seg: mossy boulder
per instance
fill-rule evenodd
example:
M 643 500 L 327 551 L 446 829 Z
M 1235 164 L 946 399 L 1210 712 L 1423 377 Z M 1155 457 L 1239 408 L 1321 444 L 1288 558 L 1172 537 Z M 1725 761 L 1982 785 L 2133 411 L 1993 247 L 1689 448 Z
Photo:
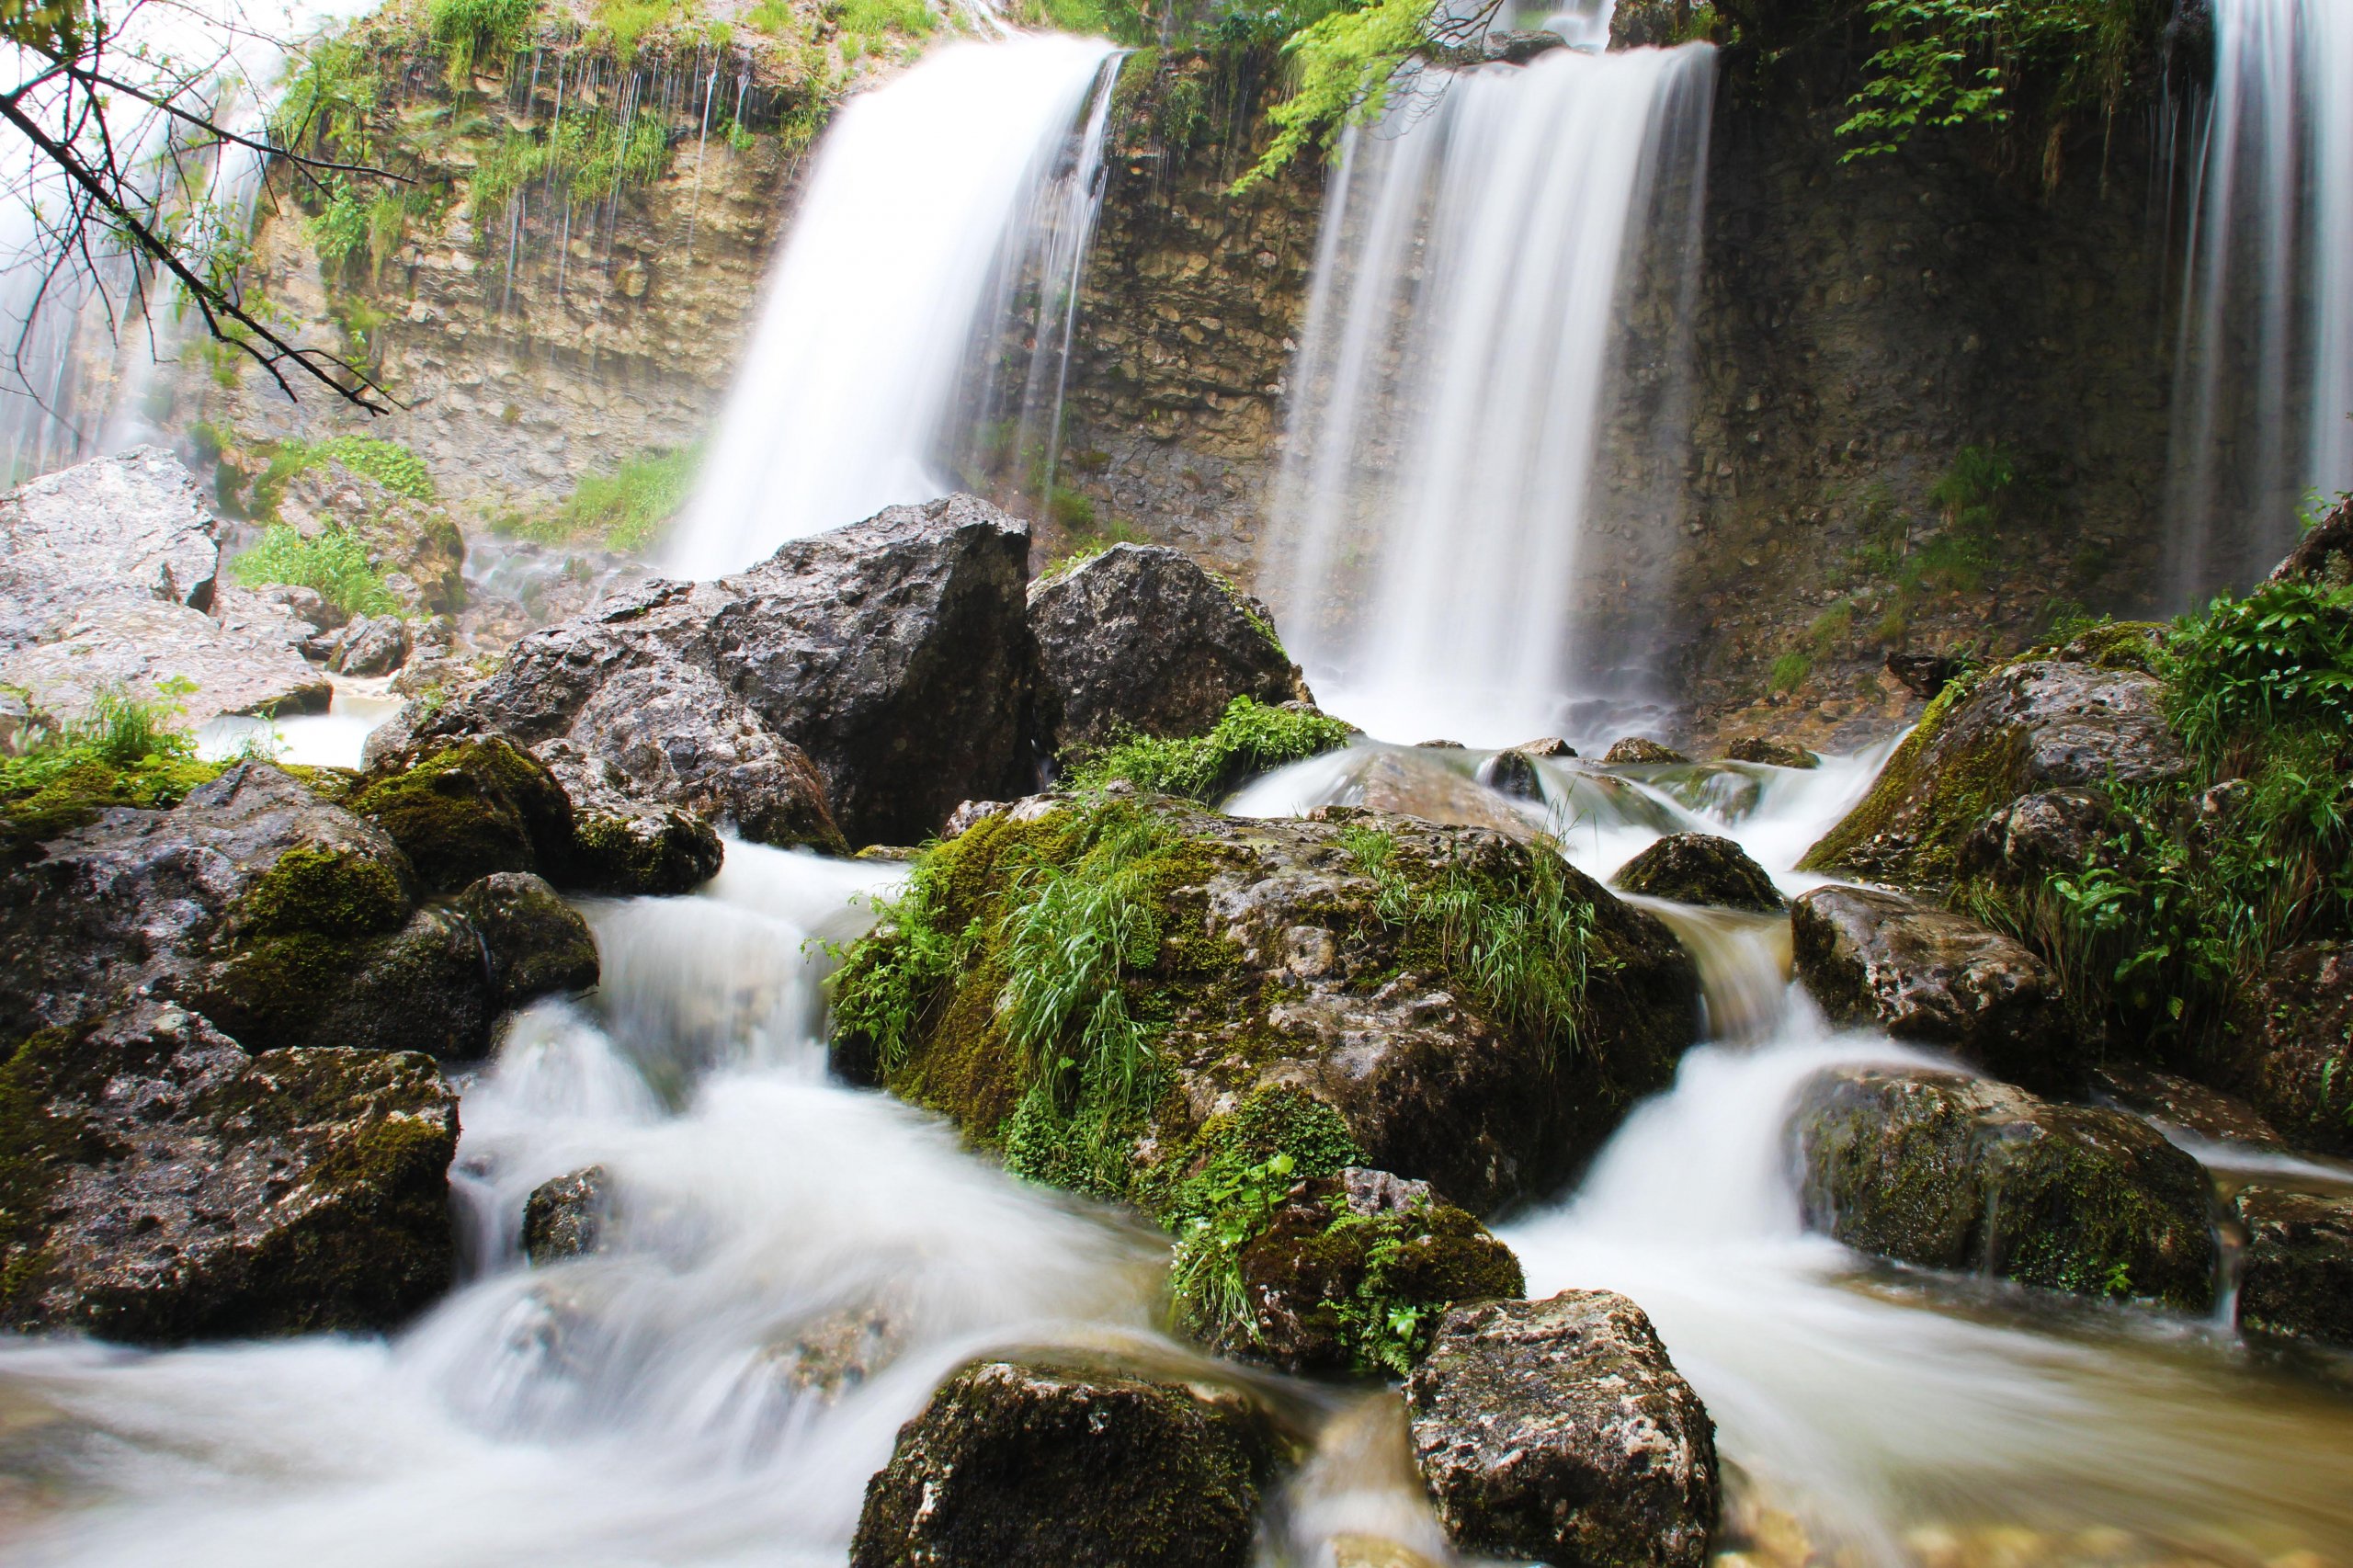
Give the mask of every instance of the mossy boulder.
M 1898 893 L 1835 885 L 1813 890 L 1795 902 L 1791 913 L 1795 972 L 1834 1022 L 1878 1025 L 1898 1039 L 1949 1048 L 1965 1060 L 2038 1089 L 2072 1087 L 2086 1070 L 2076 1031 L 2064 1006 L 2058 975 L 2022 943 L 1964 916 Z
M 1160 1380 L 1104 1366 L 1025 1359 L 984 1361 L 956 1373 L 899 1435 L 889 1464 L 870 1481 L 850 1554 L 851 1568 L 1001 1568 L 1017 1562 L 1087 1568 L 1247 1568 L 1260 1500 L 1274 1472 L 1278 1445 L 1267 1421 L 1241 1396 L 1196 1382 Z
M 2305 1194 L 2257 1187 L 2241 1191 L 2235 1208 L 2248 1236 L 2241 1267 L 2238 1314 L 2243 1329 L 2353 1347 L 2353 1198 Z
M 83 1028 L 47 1030 L 19 1043 L 0 1066 L 0 1325 L 21 1329 L 80 1329 L 108 1339 L 154 1345 L 212 1337 L 393 1328 L 428 1304 L 452 1281 L 455 1252 L 446 1177 L 458 1136 L 456 1098 L 429 1060 L 411 1053 L 323 1049 L 250 1053 L 199 1017 L 175 1006 L 142 1003 Z
M 1728 908 L 1759 914 L 1779 914 L 1787 905 L 1768 873 L 1733 840 L 1695 833 L 1667 835 L 1635 856 L 1611 878 L 1612 885 L 1624 892 L 1686 903 Z
M 540 1184 L 527 1197 L 519 1241 L 526 1256 L 535 1267 L 591 1256 L 601 1249 L 612 1208 L 612 1180 L 604 1166 L 592 1165 Z
M 2021 659 L 1946 687 L 1889 760 L 1865 800 L 1806 853 L 1801 868 L 1911 886 L 1942 886 L 1955 880 L 1958 849 L 1985 818 L 2019 797 L 2040 790 L 2173 782 L 2188 776 L 2190 762 L 2164 715 L 2162 681 L 2130 664 L 2130 650 L 2146 648 L 2145 638 L 2106 628 L 2108 636 L 2062 652 L 2075 656 Z
M 542 879 L 527 873 L 506 872 L 489 876 L 465 889 L 453 903 L 453 909 L 474 929 L 490 973 L 494 1003 L 508 1009 L 549 993 L 585 990 L 597 983 L 600 964 L 594 937 L 585 919 Z
M 639 809 L 624 801 L 606 802 L 592 795 L 575 820 L 575 846 L 571 869 L 572 884 L 586 891 L 615 895 L 673 895 L 689 892 L 716 875 L 723 863 L 724 846 L 716 831 L 703 819 L 676 809 Z
M 2144 1122 L 2117 1110 L 2048 1103 L 2009 1085 L 1934 1071 L 1854 1067 L 1825 1072 L 1807 1085 L 1791 1114 L 1807 1223 L 1860 1250 L 1926 1267 L 1980 1272 L 2052 1290 L 2099 1298 L 2141 1300 L 2189 1313 L 2209 1311 L 2215 1300 L 2217 1255 L 2208 1180 L 2197 1162 Z
M 1692 759 L 1660 743 L 1644 737 L 1628 736 L 1616 741 L 1602 756 L 1601 761 L 1606 766 L 1657 766 L 1687 764 Z
M 1495 833 L 1334 808 L 1307 820 L 1235 820 L 1168 798 L 1090 801 L 1043 795 L 984 816 L 916 863 L 911 896 L 851 953 L 836 983 L 836 1065 L 942 1112 L 1025 1173 L 1174 1214 L 1176 1184 L 1212 1161 L 1211 1141 L 1232 1117 L 1276 1092 L 1331 1116 L 1351 1154 L 1301 1176 L 1358 1163 L 1427 1182 L 1475 1213 L 1559 1185 L 1603 1142 L 1636 1100 L 1665 1086 L 1699 1028 L 1697 970 L 1665 927 L 1545 852 Z M 1008 986 L 1059 971 L 1056 953 L 1084 957 L 1083 1006 L 1044 1043 L 1017 1039 Z M 1088 1089 L 1079 1059 L 1110 1022 L 1138 1051 L 1115 1106 Z M 1105 920 L 1115 926 L 1116 957 L 1104 951 Z
M 1800 745 L 1759 736 L 1749 736 L 1734 740 L 1726 746 L 1724 756 L 1727 760 L 1802 770 L 1813 770 L 1821 765 L 1818 755 Z
M 447 907 L 419 908 L 388 935 L 354 934 L 343 926 L 256 932 L 233 917 L 210 946 L 211 955 L 183 993 L 188 1003 L 255 1050 L 340 1045 L 373 1050 L 412 1050 L 455 1060 L 479 1059 L 490 1047 L 498 1008 L 481 937 L 462 915 Z
M 543 762 L 500 736 L 461 740 L 372 780 L 351 801 L 352 810 L 376 823 L 402 847 L 429 892 L 453 893 L 485 876 L 504 872 L 565 872 L 572 855 L 574 838 L 572 804 Z
M 1238 1321 L 1207 1323 L 1205 1339 L 1215 1350 L 1299 1373 L 1331 1375 L 1402 1372 L 1423 1354 L 1443 1310 L 1460 1301 L 1525 1295 L 1525 1278 L 1518 1258 L 1469 1212 L 1438 1199 L 1427 1183 L 1404 1181 L 1387 1173 L 1352 1166 L 1295 1186 L 1257 1233 L 1238 1247 L 1234 1274 L 1245 1314 Z
M 1537 1301 L 1479 1301 L 1446 1312 L 1428 1358 L 1405 1383 L 1415 1460 L 1439 1519 L 1457 1549 L 1475 1557 L 1597 1568 L 1699 1568 L 1707 1562 L 1722 1491 L 1711 1419 L 1700 1400 L 1675 1367 L 1643 1312 L 1628 1299 L 1608 1291 L 1574 1290 Z

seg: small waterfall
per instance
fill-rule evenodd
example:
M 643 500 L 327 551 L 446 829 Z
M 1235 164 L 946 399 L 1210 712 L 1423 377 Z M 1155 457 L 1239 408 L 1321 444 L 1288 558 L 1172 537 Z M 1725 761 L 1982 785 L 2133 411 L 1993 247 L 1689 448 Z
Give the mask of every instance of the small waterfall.
M 1643 725 L 1609 702 L 1655 698 L 1646 625 L 1680 477 L 1679 370 L 1692 287 L 1713 51 L 1688 46 L 1598 55 L 1557 50 L 1527 65 L 1433 74 L 1403 94 L 1381 130 L 1350 132 L 1330 189 L 1292 406 L 1269 580 L 1291 645 L 1326 701 L 1379 733 L 1510 744 L 1534 735 Z
M 2214 94 L 2195 149 L 2187 297 L 2178 351 L 2170 484 L 2171 597 L 2179 605 L 2256 580 L 2293 544 L 2305 494 L 2353 489 L 2353 10 L 2339 0 L 2213 0 L 2216 56 Z
M 769 283 L 752 351 L 722 415 L 710 464 L 666 566 L 680 574 L 707 577 L 760 561 L 783 542 L 955 488 L 955 457 L 972 449 L 966 420 L 1005 404 L 970 405 L 977 357 L 998 354 L 1020 290 L 1034 293 L 1040 351 L 1033 387 L 1049 361 L 1056 387 L 1067 319 L 1057 324 L 1092 228 L 1114 50 L 1106 42 L 1058 35 L 1021 35 L 1000 43 L 951 43 L 887 86 L 851 101 L 828 133 L 802 206 Z M 1010 398 L 1017 426 L 1032 390 Z

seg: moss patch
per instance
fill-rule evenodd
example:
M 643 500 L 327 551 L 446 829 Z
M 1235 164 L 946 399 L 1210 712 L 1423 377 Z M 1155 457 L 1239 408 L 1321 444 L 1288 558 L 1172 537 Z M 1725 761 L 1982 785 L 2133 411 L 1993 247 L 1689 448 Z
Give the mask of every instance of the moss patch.
M 1954 712 L 1978 687 L 1978 679 L 1965 676 L 1950 683 L 1929 703 L 1915 728 L 1890 758 L 1866 798 L 1806 853 L 1800 869 L 1825 872 L 1859 870 L 1915 885 L 1941 885 L 1953 880 L 1958 845 L 1987 814 L 2021 792 L 2021 739 L 2011 731 L 1991 726 L 1971 744 L 1955 744 L 1949 733 Z M 1890 847 L 1899 832 L 1904 843 Z
M 1119 780 L 1148 791 L 1211 801 L 1239 788 L 1253 777 L 1346 745 L 1356 732 L 1345 722 L 1322 715 L 1263 704 L 1248 697 L 1236 697 L 1210 733 L 1180 740 L 1132 735 L 1076 761 L 1069 775 L 1074 788 L 1089 791 Z
M 433 755 L 406 771 L 370 784 L 353 799 L 350 809 L 375 821 L 400 846 L 431 892 L 453 892 L 494 872 L 564 869 L 574 846 L 574 835 L 569 801 L 544 765 L 503 739 L 466 740 Z

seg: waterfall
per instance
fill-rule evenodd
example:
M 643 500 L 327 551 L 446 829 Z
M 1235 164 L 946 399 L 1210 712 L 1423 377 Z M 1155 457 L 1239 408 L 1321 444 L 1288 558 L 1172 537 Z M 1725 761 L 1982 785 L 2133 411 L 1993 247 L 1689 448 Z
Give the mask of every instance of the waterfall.
M 805 199 L 768 284 L 752 348 L 722 415 L 710 461 L 665 565 L 676 574 L 703 577 L 753 564 L 787 540 L 857 520 L 890 504 L 925 499 L 958 487 L 958 455 L 974 450 L 974 426 L 1002 416 L 996 394 L 981 395 L 1023 295 L 1037 313 L 1038 375 L 1059 381 L 1067 319 L 1058 321 L 1093 224 L 1115 51 L 1101 40 L 1026 34 L 995 44 L 957 43 L 938 50 L 891 85 L 851 101 L 826 136 Z M 1009 400 L 1017 426 L 1026 393 Z
M 2293 544 L 2305 495 L 2353 489 L 2353 9 L 2339 0 L 2213 0 L 2216 59 L 2213 94 L 2193 154 L 2188 290 L 2178 347 L 2170 484 L 2171 597 L 2178 605 L 2256 580 Z
M 1378 733 L 1511 743 L 1546 733 L 1585 734 L 1627 720 L 1627 701 L 1656 697 L 1648 623 L 1681 479 L 1678 374 L 1693 284 L 1713 51 L 1691 46 L 1596 55 L 1557 50 L 1527 65 L 1433 74 L 1399 97 L 1383 127 L 1350 132 L 1329 193 L 1291 407 L 1268 582 L 1292 649 L 1328 703 Z

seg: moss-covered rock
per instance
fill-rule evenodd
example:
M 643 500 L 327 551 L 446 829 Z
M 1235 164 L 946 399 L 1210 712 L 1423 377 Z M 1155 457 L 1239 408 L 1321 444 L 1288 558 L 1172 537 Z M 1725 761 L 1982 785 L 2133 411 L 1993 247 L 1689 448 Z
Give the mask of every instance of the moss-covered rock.
M 1711 1419 L 1695 1392 L 1676 1369 L 1644 1312 L 1626 1297 L 1580 1290 L 1537 1301 L 1487 1301 L 1447 1312 L 1429 1356 L 1405 1385 L 1412 1437 L 1418 1467 L 1449 1538 L 1467 1555 L 1597 1568 L 1697 1568 L 1706 1561 L 1722 1503 Z
M 2248 1237 L 2242 1263 L 2238 1304 L 2239 1323 L 2245 1329 L 2353 1347 L 2353 1199 L 2250 1187 L 2238 1195 L 2236 1208 Z
M 948 1114 L 974 1142 L 1004 1150 L 1016 1169 L 1172 1214 L 1169 1180 L 1204 1167 L 1217 1119 L 1277 1088 L 1329 1108 L 1363 1164 L 1423 1180 L 1475 1212 L 1565 1180 L 1640 1097 L 1665 1085 L 1699 1028 L 1696 969 L 1665 928 L 1549 854 L 1495 834 L 1333 808 L 1308 821 L 1240 821 L 1170 800 L 1086 801 L 1049 795 L 984 816 L 917 863 L 911 896 L 850 955 L 837 983 L 836 1063 Z M 1064 983 L 1065 1009 L 1034 1040 L 1018 1034 L 1029 1000 Z M 1096 1063 L 1119 1066 L 1117 1095 L 1094 1093 Z
M 2223 1081 L 2293 1143 L 2334 1153 L 2353 1153 L 2353 943 L 2308 941 L 2275 955 L 2231 1021 Z
M 450 894 L 492 873 L 548 871 L 562 876 L 571 859 L 574 839 L 571 802 L 544 763 L 501 737 L 461 740 L 371 782 L 351 801 L 353 810 L 377 823 L 404 849 L 428 890 Z
M 902 1428 L 888 1466 L 870 1480 L 850 1554 L 852 1568 L 998 1568 L 1016 1563 L 1086 1565 L 1089 1568 L 1246 1568 L 1260 1500 L 1276 1465 L 1276 1442 L 1266 1421 L 1240 1396 L 1191 1381 L 1158 1381 L 1109 1368 L 1055 1362 L 999 1360 L 970 1366 L 945 1383 L 921 1415 Z
M 2209 1311 L 2215 1298 L 2217 1256 L 2206 1176 L 2197 1162 L 2139 1119 L 2111 1109 L 2050 1104 L 2007 1085 L 1937 1072 L 1842 1067 L 1810 1083 L 1793 1111 L 1791 1128 L 1802 1165 L 1806 1222 L 1861 1250 L 1927 1267 L 1984 1272 L 2045 1289 L 2099 1298 L 2137 1299 L 2191 1312 Z
M 2021 659 L 1946 687 L 1886 764 L 1869 795 L 1805 855 L 1801 867 L 1914 886 L 1938 886 L 1953 881 L 1959 847 L 1986 817 L 2023 794 L 2048 788 L 2162 783 L 2186 778 L 2190 764 L 2163 713 L 2163 683 L 2129 662 L 2129 650 L 2147 644 L 2115 631 L 2065 657 Z
M 511 1008 L 548 993 L 585 990 L 598 983 L 599 959 L 594 937 L 585 919 L 541 878 L 523 873 L 497 873 L 469 886 L 453 903 L 453 909 L 474 929 L 489 970 L 494 1004 Z
M 20 1043 L 0 1067 L 0 1324 L 18 1328 L 80 1328 L 109 1339 L 143 1343 L 332 1330 L 378 1331 L 397 1325 L 449 1287 L 455 1261 L 446 1176 L 457 1138 L 456 1099 L 428 1059 L 411 1054 L 331 1049 L 252 1053 L 179 1006 L 143 1004 L 83 1029 L 49 1031 Z
M 531 1191 L 525 1204 L 520 1239 L 524 1253 L 535 1267 L 593 1255 L 601 1248 L 612 1202 L 611 1179 L 604 1166 L 592 1165 L 544 1182 Z
M 678 810 L 600 810 L 591 807 L 577 817 L 571 874 L 573 884 L 587 891 L 615 895 L 672 895 L 689 892 L 717 874 L 723 861 L 723 844 L 709 823 Z
M 1610 746 L 1601 758 L 1604 765 L 1614 766 L 1632 765 L 1641 766 L 1677 765 L 1688 763 L 1692 759 L 1655 741 L 1637 736 L 1621 737 Z
M 1733 840 L 1695 833 L 1668 835 L 1636 855 L 1612 877 L 1612 885 L 1625 892 L 1682 903 L 1778 915 L 1787 905 L 1768 874 Z

